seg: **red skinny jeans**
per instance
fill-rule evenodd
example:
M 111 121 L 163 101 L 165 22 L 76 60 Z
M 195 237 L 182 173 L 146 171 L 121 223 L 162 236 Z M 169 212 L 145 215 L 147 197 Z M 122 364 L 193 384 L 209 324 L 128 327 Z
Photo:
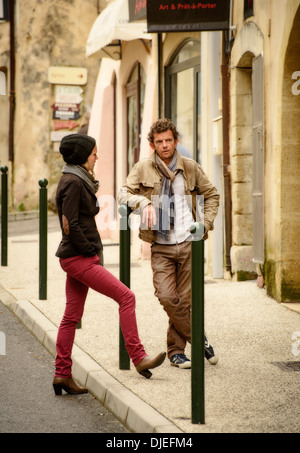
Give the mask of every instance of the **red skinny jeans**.
M 120 324 L 124 338 L 127 351 L 132 361 L 135 366 L 147 355 L 139 338 L 135 312 L 135 295 L 130 289 L 99 264 L 100 262 L 98 256 L 90 257 L 85 257 L 81 255 L 69 258 L 60 258 L 60 264 L 63 270 L 67 273 L 66 282 L 66 308 L 58 332 L 56 347 L 57 355 L 55 363 L 55 377 L 69 378 L 73 376 L 71 371 L 72 365 L 71 354 L 75 336 L 76 326 L 81 319 L 83 314 L 85 302 L 89 287 L 98 292 L 115 300 L 119 305 L 119 312 Z

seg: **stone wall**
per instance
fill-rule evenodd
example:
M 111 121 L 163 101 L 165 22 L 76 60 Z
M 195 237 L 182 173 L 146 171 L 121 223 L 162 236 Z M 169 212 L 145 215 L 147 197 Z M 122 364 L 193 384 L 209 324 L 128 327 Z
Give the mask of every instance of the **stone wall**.
M 106 1 L 84 0 L 24 0 L 16 2 L 15 21 L 16 70 L 15 75 L 15 89 L 16 105 L 15 110 L 14 163 L 11 169 L 11 187 L 10 210 L 29 210 L 38 208 L 39 192 L 38 180 L 45 177 L 49 182 L 48 189 L 49 199 L 53 199 L 56 184 L 60 174 L 62 163 L 61 155 L 57 152 L 58 144 L 51 142 L 51 132 L 53 128 L 52 110 L 51 106 L 54 98 L 54 86 L 48 80 L 48 70 L 50 66 L 82 67 L 86 68 L 88 73 L 87 84 L 83 88 L 79 122 L 84 112 L 92 106 L 94 89 L 99 68 L 99 60 L 95 58 L 85 58 L 85 52 L 86 42 L 91 28 L 99 13 L 97 3 L 102 8 L 106 5 Z M 6 49 L 2 49 L 3 43 L 1 39 L 0 54 L 3 61 L 3 55 L 9 55 L 9 40 L 5 44 Z M 1 142 L 1 159 L 4 164 L 9 164 L 7 155 Z M 7 34 L 9 29 L 7 24 L 0 24 L 0 33 Z M 4 135 L 8 136 L 8 129 Z

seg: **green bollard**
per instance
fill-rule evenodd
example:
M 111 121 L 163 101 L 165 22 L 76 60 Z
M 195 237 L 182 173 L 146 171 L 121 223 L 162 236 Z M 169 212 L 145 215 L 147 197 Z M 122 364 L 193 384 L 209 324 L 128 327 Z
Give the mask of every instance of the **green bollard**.
M 3 166 L 1 169 L 2 176 L 1 174 L 1 266 L 7 266 L 7 257 L 8 251 L 7 253 L 8 233 L 8 203 L 7 176 L 8 166 Z
M 204 386 L 205 382 L 204 375 L 204 242 L 202 239 L 204 232 L 204 226 L 199 223 L 195 223 L 190 227 L 190 231 L 193 235 L 191 255 L 191 264 L 192 268 L 191 283 L 192 302 L 191 305 L 191 353 L 192 360 L 191 381 L 191 405 L 192 411 L 191 418 L 193 424 L 205 424 L 205 399 Z
M 119 207 L 120 221 L 120 246 L 119 250 L 120 258 L 120 281 L 124 284 L 130 289 L 130 229 L 128 221 L 129 215 L 131 211 L 127 205 L 123 205 Z M 127 350 L 126 350 L 124 338 L 122 332 L 121 327 L 119 327 L 119 369 L 126 370 L 130 370 L 130 359 Z
M 47 299 L 47 188 L 48 180 L 44 179 L 39 180 L 40 190 L 40 199 L 39 222 L 39 299 L 43 300 Z

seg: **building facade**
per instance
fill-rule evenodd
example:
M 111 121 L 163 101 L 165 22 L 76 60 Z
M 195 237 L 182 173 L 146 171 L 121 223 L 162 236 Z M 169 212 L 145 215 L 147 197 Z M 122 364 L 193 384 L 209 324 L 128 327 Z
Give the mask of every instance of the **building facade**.
M 114 6 L 124 5 L 123 17 L 115 14 L 114 33 L 108 37 L 99 27 L 99 37 L 95 36 L 96 23 L 91 31 L 87 45 L 87 53 L 92 59 L 100 50 L 102 57 L 93 105 L 90 133 L 99 141 L 100 155 L 98 173 L 105 194 L 110 194 L 113 200 L 133 163 L 150 152 L 147 140 L 147 133 L 151 123 L 159 117 L 171 117 L 182 135 L 183 143 L 202 166 L 221 194 L 221 206 L 215 225 L 215 229 L 206 247 L 206 272 L 216 278 L 230 277 L 239 280 L 258 278 L 258 284 L 266 286 L 269 295 L 280 301 L 300 301 L 300 274 L 297 264 L 300 258 L 299 237 L 299 129 L 296 124 L 299 119 L 299 0 L 268 0 L 252 1 L 234 0 L 230 2 L 230 29 L 226 31 L 155 33 L 147 34 L 145 17 L 143 26 L 135 29 L 126 15 L 125 1 L 110 2 L 112 13 Z M 133 242 L 136 253 L 146 256 L 148 251 L 135 238 Z M 104 234 L 110 237 L 115 229 L 107 220 Z M 107 219 L 115 220 L 116 208 L 106 210 Z M 117 23 L 128 24 L 127 34 Z
M 46 178 L 49 182 L 48 187 L 49 199 L 53 205 L 56 184 L 61 173 L 62 161 L 58 148 L 60 137 L 78 130 L 84 115 L 91 107 L 98 69 L 98 65 L 85 58 L 85 46 L 89 31 L 94 21 L 100 12 L 106 5 L 106 1 L 56 0 L 39 1 L 35 0 L 1 0 L 9 13 L 0 22 L 0 73 L 2 77 L 2 94 L 0 98 L 0 158 L 1 166 L 8 166 L 9 192 L 9 207 L 11 211 L 22 211 L 38 209 L 39 199 L 39 179 Z M 66 111 L 66 107 L 61 104 L 77 104 L 70 112 Z M 75 71 L 76 81 L 73 74 L 68 72 L 69 68 Z
M 247 264 L 252 260 L 256 265 L 256 271 L 262 275 L 269 295 L 280 301 L 300 301 L 300 274 L 298 266 L 300 255 L 299 237 L 300 153 L 300 132 L 297 126 L 300 116 L 300 94 L 298 86 L 300 59 L 299 53 L 300 37 L 299 21 L 300 17 L 299 1 L 264 1 L 250 2 L 250 7 L 247 12 L 247 2 L 233 1 L 233 23 L 236 27 L 230 58 L 230 143 L 232 206 L 232 271 L 237 272 L 248 270 Z

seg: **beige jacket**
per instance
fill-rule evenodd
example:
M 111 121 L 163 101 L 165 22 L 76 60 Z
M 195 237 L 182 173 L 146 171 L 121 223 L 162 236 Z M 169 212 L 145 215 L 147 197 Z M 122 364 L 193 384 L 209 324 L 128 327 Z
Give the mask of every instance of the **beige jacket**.
M 136 163 L 130 172 L 127 178 L 126 183 L 120 190 L 119 195 L 119 205 L 127 204 L 136 214 L 141 214 L 143 210 L 151 201 L 151 197 L 158 198 L 161 188 L 163 176 L 159 170 L 155 161 L 155 151 L 149 158 L 143 159 Z M 208 179 L 200 165 L 194 160 L 181 156 L 178 152 L 177 165 L 177 170 L 181 170 L 184 178 L 185 193 L 195 221 L 200 221 L 198 209 L 199 197 L 196 195 L 202 195 L 204 202 L 204 226 L 207 231 L 212 230 L 214 220 L 217 214 L 219 203 L 219 195 L 216 189 Z M 144 241 L 154 243 L 156 238 L 156 231 L 146 228 L 146 226 L 141 224 L 140 228 L 139 237 Z

